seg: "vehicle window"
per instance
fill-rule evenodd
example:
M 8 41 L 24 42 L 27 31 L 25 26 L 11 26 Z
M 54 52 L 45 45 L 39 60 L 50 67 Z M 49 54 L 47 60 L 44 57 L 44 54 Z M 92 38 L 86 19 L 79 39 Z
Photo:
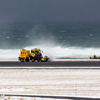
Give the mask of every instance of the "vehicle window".
M 30 51 L 33 53 L 41 53 L 41 51 Z
M 41 51 L 36 51 L 36 53 L 41 53 Z
M 33 51 L 31 51 L 31 53 L 36 53 Z

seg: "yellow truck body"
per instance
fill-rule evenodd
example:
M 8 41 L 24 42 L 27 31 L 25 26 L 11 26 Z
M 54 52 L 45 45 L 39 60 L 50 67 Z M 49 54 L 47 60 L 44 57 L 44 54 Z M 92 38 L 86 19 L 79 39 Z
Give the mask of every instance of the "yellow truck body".
M 30 52 L 29 50 L 22 49 L 20 52 L 19 60 L 22 62 L 26 61 L 29 62 L 29 58 Z
M 39 61 L 44 62 L 48 61 L 48 57 L 47 56 L 43 57 L 42 56 L 41 50 L 38 48 L 33 48 L 35 49 L 31 49 L 31 51 L 23 49 L 20 51 L 20 56 L 17 58 L 22 62 L 26 61 L 27 62 L 32 61 L 33 62 L 37 60 L 39 63 Z

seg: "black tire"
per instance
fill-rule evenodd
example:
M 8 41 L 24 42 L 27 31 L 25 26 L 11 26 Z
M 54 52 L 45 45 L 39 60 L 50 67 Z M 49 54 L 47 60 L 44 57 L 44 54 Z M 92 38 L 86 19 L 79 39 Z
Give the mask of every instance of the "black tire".
M 40 60 L 36 60 L 39 62 L 40 62 Z
M 20 61 L 23 62 L 24 62 L 24 59 L 21 58 Z
M 36 61 L 34 60 L 36 59 L 31 59 L 32 62 Z
M 27 56 L 26 61 L 27 62 L 29 62 L 29 58 Z
M 48 60 L 49 59 L 46 59 L 46 63 Z
M 39 62 L 42 60 L 39 58 L 36 60 Z

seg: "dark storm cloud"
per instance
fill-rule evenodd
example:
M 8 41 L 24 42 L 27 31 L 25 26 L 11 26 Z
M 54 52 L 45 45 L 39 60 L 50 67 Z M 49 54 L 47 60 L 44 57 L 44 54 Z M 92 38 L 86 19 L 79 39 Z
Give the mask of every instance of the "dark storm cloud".
M 0 0 L 0 21 L 2 22 L 25 21 L 41 22 L 46 21 L 66 21 L 73 20 L 71 21 L 84 20 L 100 20 L 100 0 Z

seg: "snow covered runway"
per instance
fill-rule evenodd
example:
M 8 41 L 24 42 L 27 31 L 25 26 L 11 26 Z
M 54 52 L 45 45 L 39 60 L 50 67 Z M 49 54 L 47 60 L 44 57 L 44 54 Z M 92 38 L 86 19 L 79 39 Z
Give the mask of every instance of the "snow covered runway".
M 48 95 L 55 95 L 72 96 L 83 96 L 96 97 L 100 97 L 100 69 L 1 69 L 0 72 L 0 95 L 1 93 L 8 94 L 31 94 Z

